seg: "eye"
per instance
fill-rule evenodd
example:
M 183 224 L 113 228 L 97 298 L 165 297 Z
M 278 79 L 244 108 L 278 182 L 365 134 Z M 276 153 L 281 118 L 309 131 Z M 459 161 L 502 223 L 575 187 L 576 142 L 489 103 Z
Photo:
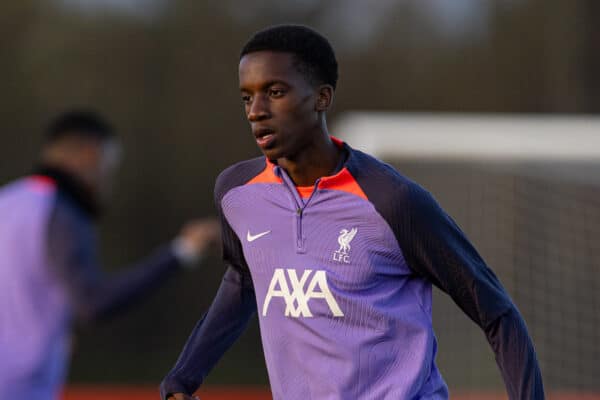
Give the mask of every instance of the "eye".
M 251 96 L 247 95 L 242 95 L 242 102 L 245 104 L 249 104 L 251 101 Z
M 278 98 L 283 96 L 285 94 L 285 90 L 280 88 L 271 88 L 269 91 L 269 96 L 274 98 Z

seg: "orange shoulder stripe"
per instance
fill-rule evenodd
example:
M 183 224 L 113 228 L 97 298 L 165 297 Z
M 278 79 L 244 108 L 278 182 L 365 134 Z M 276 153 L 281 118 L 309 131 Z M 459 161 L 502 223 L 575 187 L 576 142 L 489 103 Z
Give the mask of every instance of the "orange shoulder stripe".
M 338 190 L 353 194 L 358 196 L 366 200 L 368 200 L 366 195 L 354 178 L 347 168 L 344 167 L 342 170 L 335 175 L 327 177 L 322 178 L 318 185 L 320 189 Z
M 265 169 L 261 173 L 257 175 L 245 184 L 269 183 L 282 183 L 282 179 L 275 175 L 273 169 L 275 165 L 267 159 Z

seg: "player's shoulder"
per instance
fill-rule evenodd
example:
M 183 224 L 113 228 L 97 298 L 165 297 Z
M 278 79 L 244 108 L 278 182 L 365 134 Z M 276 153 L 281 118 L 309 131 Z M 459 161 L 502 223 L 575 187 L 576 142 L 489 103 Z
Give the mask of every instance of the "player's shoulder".
M 398 170 L 387 163 L 359 150 L 351 149 L 351 156 L 347 164 L 348 169 L 366 194 L 370 201 L 380 203 L 398 202 L 407 203 L 427 201 L 430 196 L 429 192 L 416 182 L 404 175 Z
M 214 189 L 215 199 L 220 200 L 229 191 L 234 188 L 245 184 L 264 170 L 266 166 L 266 160 L 264 156 L 238 162 L 228 167 L 219 174 L 216 180 Z
M 348 168 L 368 199 L 389 224 L 394 227 L 404 227 L 416 221 L 434 221 L 445 215 L 435 198 L 423 187 L 403 174 L 392 166 L 372 156 L 357 150 L 352 150 L 351 156 L 348 162 Z
M 27 176 L 15 179 L 0 186 L 0 198 L 15 199 L 36 199 L 51 198 L 56 191 L 56 184 L 51 180 L 41 176 Z

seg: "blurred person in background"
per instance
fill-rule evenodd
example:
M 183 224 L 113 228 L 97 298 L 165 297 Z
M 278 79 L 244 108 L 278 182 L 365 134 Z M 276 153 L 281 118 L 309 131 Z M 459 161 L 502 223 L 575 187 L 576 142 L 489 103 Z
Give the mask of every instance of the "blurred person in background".
M 494 352 L 510 399 L 544 399 L 542 378 L 532 341 L 522 317 L 509 295 L 454 221 L 446 214 L 428 192 L 386 164 L 329 135 L 325 115 L 332 105 L 338 76 L 338 66 L 333 49 L 325 37 L 305 26 L 281 25 L 258 32 L 242 48 L 239 65 L 239 85 L 247 119 L 263 157 L 243 161 L 224 170 L 215 183 L 215 201 L 221 216 L 223 255 L 227 270 L 211 307 L 192 332 L 175 366 L 161 384 L 162 399 L 189 400 L 218 360 L 243 331 L 250 317 L 258 310 L 261 336 L 274 400 L 335 399 L 449 399 L 448 389 L 435 362 L 437 345 L 432 325 L 432 283 L 448 294 L 483 331 Z
M 70 351 L 70 337 L 74 321 L 86 323 L 114 313 L 159 287 L 170 276 L 185 267 L 196 265 L 209 246 L 219 235 L 219 225 L 211 219 L 190 221 L 175 239 L 138 264 L 110 277 L 104 277 L 99 266 L 95 223 L 107 201 L 114 172 L 118 166 L 120 149 L 112 128 L 103 117 L 88 111 L 74 110 L 58 116 L 47 129 L 39 163 L 34 173 L 0 188 L 0 399 L 57 400 L 66 375 Z

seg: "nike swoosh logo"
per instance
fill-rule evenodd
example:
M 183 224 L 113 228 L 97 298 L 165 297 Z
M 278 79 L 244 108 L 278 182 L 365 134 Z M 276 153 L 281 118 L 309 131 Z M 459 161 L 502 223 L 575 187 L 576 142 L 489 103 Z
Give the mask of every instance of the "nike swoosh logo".
M 272 232 L 269 230 L 255 235 L 251 235 L 250 231 L 247 232 L 247 240 L 248 242 L 252 242 Z

